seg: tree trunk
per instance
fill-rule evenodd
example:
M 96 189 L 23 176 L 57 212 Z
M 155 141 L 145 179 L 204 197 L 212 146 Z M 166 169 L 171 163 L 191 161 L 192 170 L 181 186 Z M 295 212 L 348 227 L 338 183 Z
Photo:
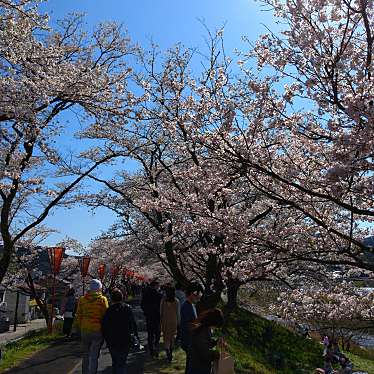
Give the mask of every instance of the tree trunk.
M 222 290 L 221 290 L 210 293 L 204 293 L 199 302 L 196 306 L 198 314 L 205 310 L 211 309 L 217 307 L 217 306 L 221 300 L 221 296 Z
M 11 242 L 9 242 L 5 239 L 3 234 L 3 251 L 2 256 L 0 260 L 0 283 L 1 283 L 6 274 L 11 261 L 13 251 L 14 247 Z
M 46 321 L 46 322 L 48 326 L 49 320 L 49 316 L 47 304 L 42 300 L 40 298 L 35 289 L 35 288 L 32 276 L 31 276 L 30 272 L 28 272 L 26 281 L 28 286 L 29 287 L 32 298 L 34 298 L 43 315 L 43 316 Z
M 229 280 L 227 283 L 227 302 L 224 309 L 233 310 L 238 307 L 238 292 L 241 285 L 240 281 L 233 279 L 235 280 Z

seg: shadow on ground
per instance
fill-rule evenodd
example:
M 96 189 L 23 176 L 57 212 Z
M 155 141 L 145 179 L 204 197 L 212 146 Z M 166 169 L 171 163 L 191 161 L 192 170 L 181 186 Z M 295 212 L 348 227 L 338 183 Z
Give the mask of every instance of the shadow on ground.
M 16 368 L 7 371 L 7 374 L 44 374 L 48 373 L 59 374 L 67 374 L 73 363 L 78 363 L 81 358 L 80 341 L 73 341 L 67 342 L 62 340 L 55 343 L 49 347 L 37 353 L 22 363 Z
M 145 361 L 144 366 L 144 371 L 141 373 L 148 374 L 185 374 L 185 354 L 180 348 L 174 352 L 173 362 L 171 364 L 167 362 L 165 353 L 162 352 L 159 359 L 149 359 Z

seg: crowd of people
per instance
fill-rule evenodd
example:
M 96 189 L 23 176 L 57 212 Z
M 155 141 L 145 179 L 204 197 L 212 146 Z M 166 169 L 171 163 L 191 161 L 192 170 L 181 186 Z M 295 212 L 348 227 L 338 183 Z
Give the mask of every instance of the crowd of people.
M 159 352 L 160 336 L 162 331 L 164 343 L 164 347 L 168 361 L 172 361 L 174 344 L 178 343 L 186 354 L 186 374 L 210 374 L 212 369 L 213 362 L 219 358 L 219 351 L 212 349 L 217 344 L 221 346 L 225 344 L 223 339 L 213 339 L 212 334 L 212 329 L 223 326 L 223 313 L 218 309 L 210 309 L 203 312 L 198 315 L 196 309 L 196 303 L 199 302 L 201 295 L 201 288 L 199 284 L 190 284 L 184 292 L 179 284 L 174 287 L 168 283 L 162 288 L 155 279 L 144 290 L 141 303 L 141 307 L 144 313 L 146 320 L 149 352 L 154 357 L 158 357 Z
M 147 333 L 147 348 L 151 358 L 158 358 L 160 350 L 160 339 L 163 335 L 163 347 L 166 353 L 167 362 L 171 363 L 173 359 L 173 350 L 177 344 L 186 352 L 185 374 L 211 374 L 213 363 L 218 361 L 220 357 L 220 352 L 225 351 L 226 344 L 222 338 L 214 339 L 212 333 L 214 329 L 222 327 L 224 323 L 223 313 L 218 309 L 210 309 L 197 313 L 196 305 L 200 300 L 202 293 L 202 287 L 197 283 L 191 283 L 184 291 L 178 283 L 174 286 L 170 283 L 161 286 L 157 280 L 153 280 L 148 284 L 143 286 L 140 305 L 145 317 Z M 89 291 L 76 302 L 74 289 L 69 289 L 62 308 L 64 317 L 63 332 L 69 338 L 74 327 L 80 333 L 83 351 L 82 374 L 96 374 L 98 366 L 98 360 L 104 339 L 109 350 L 112 360 L 112 374 L 125 374 L 127 357 L 131 348 L 137 345 L 139 341 L 137 326 L 131 307 L 124 302 L 124 296 L 121 290 L 117 289 L 112 290 L 110 294 L 110 306 L 107 297 L 103 295 L 101 282 L 97 279 L 92 279 L 89 285 Z M 353 365 L 350 361 L 340 350 L 336 340 L 325 336 L 323 340 L 324 348 L 324 364 L 323 368 L 316 369 L 316 373 L 325 374 L 352 374 Z M 339 370 L 333 370 L 336 365 L 340 365 Z
M 324 367 L 316 369 L 316 373 L 327 374 L 352 374 L 353 370 L 353 365 L 349 358 L 343 354 L 340 350 L 338 343 L 335 339 L 332 339 L 326 335 L 325 335 L 323 339 L 324 351 L 323 350 L 324 362 Z M 340 364 L 340 370 L 334 370 L 333 364 Z
M 209 309 L 197 314 L 196 305 L 200 299 L 202 290 L 200 284 L 192 284 L 184 291 L 180 285 L 173 286 L 170 282 L 161 287 L 156 279 L 142 289 L 141 308 L 144 314 L 147 328 L 147 347 L 151 357 L 158 358 L 160 350 L 160 339 L 162 334 L 167 361 L 171 363 L 173 359 L 173 352 L 175 345 L 179 344 L 186 353 L 186 374 L 211 374 L 213 362 L 219 359 L 220 351 L 213 348 L 217 345 L 222 348 L 226 345 L 223 339 L 213 339 L 212 330 L 223 326 L 224 321 L 222 312 L 218 309 Z M 63 332 L 68 338 L 74 330 L 79 332 L 81 339 L 83 352 L 82 369 L 82 374 L 96 374 L 101 347 L 105 341 L 112 359 L 112 374 L 125 374 L 127 358 L 130 350 L 139 340 L 137 326 L 131 307 L 124 302 L 124 295 L 120 289 L 113 289 L 110 294 L 110 306 L 107 297 L 102 294 L 102 283 L 97 279 L 91 279 L 88 292 L 76 302 L 75 293 L 72 288 L 67 292 L 64 304 L 62 308 L 64 317 Z

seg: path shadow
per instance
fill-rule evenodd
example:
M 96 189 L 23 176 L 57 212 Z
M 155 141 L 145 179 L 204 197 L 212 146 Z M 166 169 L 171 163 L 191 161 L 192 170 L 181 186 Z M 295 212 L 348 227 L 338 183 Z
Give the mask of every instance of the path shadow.
M 72 362 L 79 363 L 81 356 L 81 346 L 79 341 L 60 341 L 39 352 L 23 362 L 17 367 L 8 371 L 7 374 L 44 374 L 48 373 L 55 374 L 67 374 L 71 368 Z
M 145 362 L 144 367 L 142 374 L 153 374 L 157 373 L 162 374 L 185 374 L 185 353 L 181 349 L 177 349 L 179 350 L 174 351 L 174 358 L 171 364 L 166 360 L 166 356 L 163 352 L 158 359 L 150 359 Z

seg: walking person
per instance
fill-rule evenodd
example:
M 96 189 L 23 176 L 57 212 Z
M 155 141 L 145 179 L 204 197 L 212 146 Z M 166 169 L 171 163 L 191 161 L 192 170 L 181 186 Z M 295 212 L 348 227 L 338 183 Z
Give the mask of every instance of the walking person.
M 102 332 L 112 358 L 112 374 L 126 374 L 126 363 L 128 354 L 130 349 L 133 336 L 138 337 L 137 327 L 130 305 L 123 303 L 123 293 L 118 289 L 114 289 L 111 294 L 111 304 L 105 313 L 102 323 Z
M 92 279 L 89 285 L 89 289 L 88 293 L 80 298 L 79 301 L 74 323 L 81 332 L 82 347 L 83 351 L 82 370 L 82 374 L 96 374 L 97 372 L 99 354 L 103 341 L 103 336 L 101 330 L 101 325 L 103 317 L 108 307 L 108 301 L 106 297 L 102 295 L 102 285 L 99 279 Z
M 70 338 L 75 312 L 77 305 L 77 301 L 75 296 L 75 292 L 74 288 L 69 288 L 66 294 L 63 306 L 62 307 L 62 315 L 64 316 L 63 329 L 63 334 L 68 338 Z
M 188 374 L 189 360 L 189 348 L 191 341 L 191 332 L 192 322 L 197 318 L 197 314 L 195 304 L 200 300 L 201 294 L 201 288 L 199 284 L 193 283 L 188 286 L 186 292 L 186 299 L 181 308 L 180 319 L 180 329 L 181 347 L 186 353 L 186 369 L 185 373 Z
M 160 309 L 160 317 L 161 327 L 167 359 L 170 362 L 172 362 L 172 356 L 174 344 L 177 332 L 177 327 L 179 323 L 180 318 L 179 309 L 179 302 L 176 298 L 175 291 L 174 287 L 169 286 L 165 290 L 165 297 L 161 300 Z
M 145 316 L 147 329 L 148 347 L 151 357 L 158 357 L 158 352 L 160 337 L 160 304 L 162 296 L 158 289 L 159 285 L 158 281 L 154 280 L 144 289 L 141 303 L 141 307 Z
M 224 319 L 221 310 L 217 309 L 210 309 L 201 313 L 197 319 L 192 323 L 191 337 L 191 341 L 189 349 L 189 367 L 187 373 L 190 374 L 211 374 L 214 361 L 219 359 L 220 353 L 212 348 L 217 344 L 225 345 L 223 339 L 215 340 L 212 337 L 212 329 L 222 327 L 224 323 Z

